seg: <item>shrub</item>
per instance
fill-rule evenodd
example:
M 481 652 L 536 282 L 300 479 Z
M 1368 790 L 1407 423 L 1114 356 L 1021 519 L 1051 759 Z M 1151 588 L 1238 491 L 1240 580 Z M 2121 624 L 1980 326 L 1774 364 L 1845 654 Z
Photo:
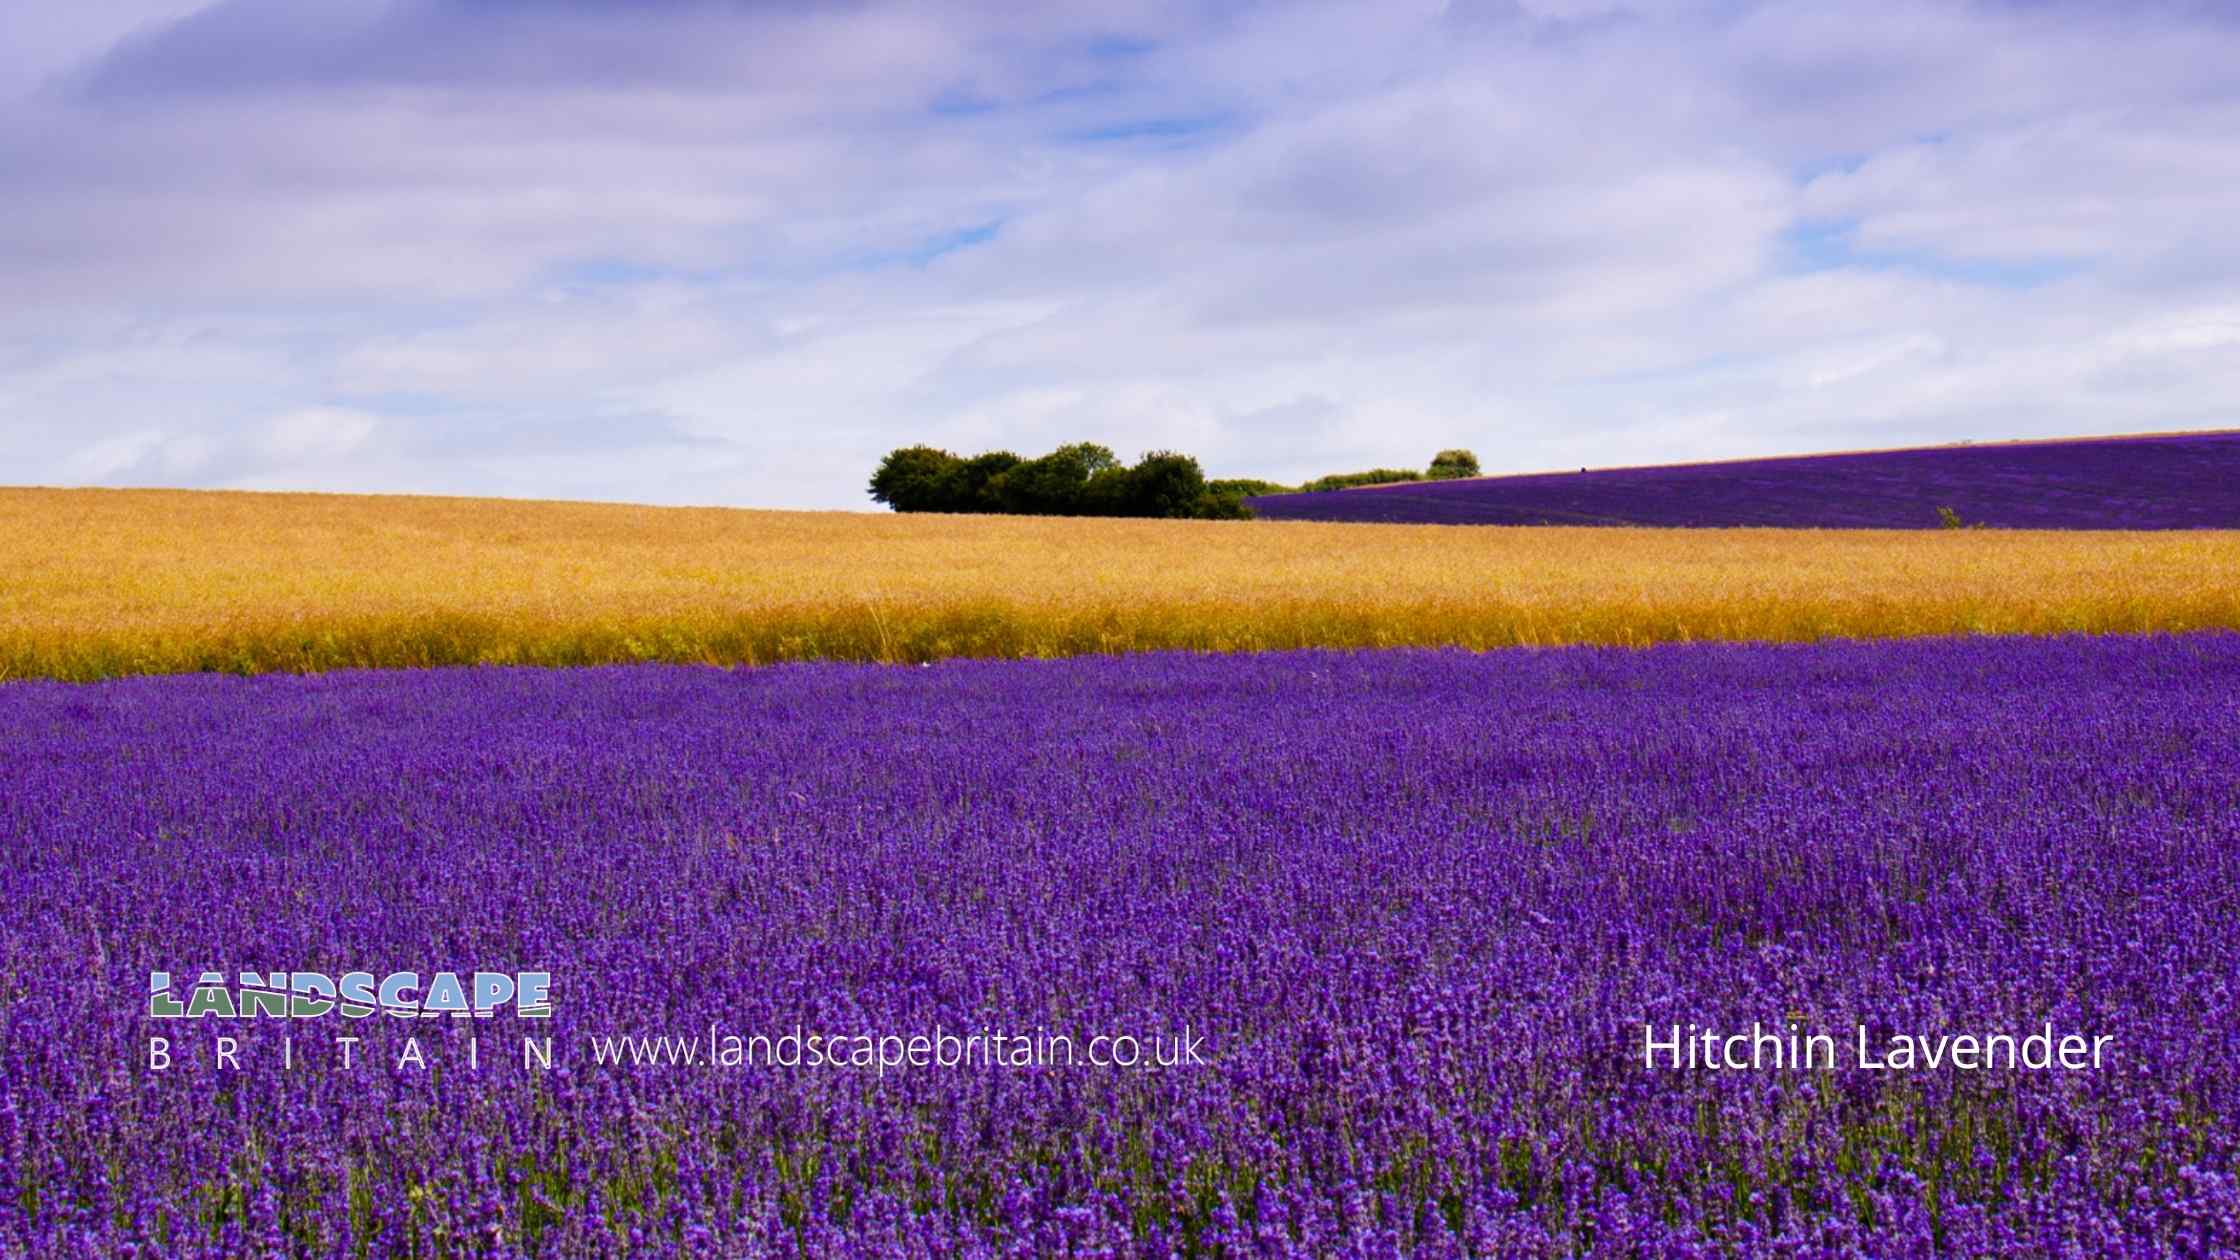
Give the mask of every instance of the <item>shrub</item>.
M 1232 488 L 1216 488 L 1210 485 L 1191 506 L 1189 515 L 1199 519 L 1222 520 L 1253 520 L 1258 514 L 1244 501 L 1244 495 Z
M 1368 485 L 1400 483 L 1422 480 L 1423 475 L 1412 470 L 1380 468 L 1350 473 L 1331 474 L 1306 483 L 1299 488 L 1303 492 L 1321 492 Z
M 1430 463 L 1427 475 L 1429 479 L 1451 479 L 1476 477 L 1480 475 L 1480 466 L 1476 456 L 1469 450 L 1457 448 L 1439 451 Z
M 1232 494 L 1242 499 L 1256 496 L 1289 493 L 1294 492 L 1296 488 L 1265 480 L 1253 478 L 1225 478 L 1210 480 L 1207 484 L 1208 491 L 1215 494 Z

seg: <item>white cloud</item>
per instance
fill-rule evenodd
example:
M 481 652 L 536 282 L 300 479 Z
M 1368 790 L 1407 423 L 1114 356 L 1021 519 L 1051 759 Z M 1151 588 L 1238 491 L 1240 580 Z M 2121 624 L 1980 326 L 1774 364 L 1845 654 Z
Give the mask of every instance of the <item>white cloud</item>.
M 362 447 L 378 426 L 377 417 L 341 408 L 315 407 L 295 410 L 273 418 L 268 422 L 264 442 L 265 451 L 276 460 L 309 462 L 333 460 L 354 453 Z
M 911 440 L 1028 450 L 1076 438 L 1196 451 L 1216 472 L 1289 478 L 1471 445 L 1491 470 L 2232 422 L 2240 191 L 2240 29 L 2181 6 L 2145 6 L 2118 23 L 2087 5 L 1747 3 L 1532 0 L 1246 9 L 1077 5 L 823 10 L 484 6 L 414 0 L 333 24 L 272 25 L 268 0 L 237 0 L 104 55 L 115 33 L 48 39 L 37 92 L 0 105 L 0 179 L 12 216 L 0 244 L 0 429 L 30 479 L 148 480 L 855 507 L 879 451 Z
M 160 430 L 137 429 L 101 438 L 73 453 L 65 465 L 75 476 L 71 479 L 99 482 L 133 470 L 145 459 L 160 448 L 164 438 Z
M 144 484 L 191 477 L 208 463 L 212 454 L 210 440 L 198 434 L 174 434 L 150 427 L 106 435 L 71 453 L 62 463 L 64 484 Z

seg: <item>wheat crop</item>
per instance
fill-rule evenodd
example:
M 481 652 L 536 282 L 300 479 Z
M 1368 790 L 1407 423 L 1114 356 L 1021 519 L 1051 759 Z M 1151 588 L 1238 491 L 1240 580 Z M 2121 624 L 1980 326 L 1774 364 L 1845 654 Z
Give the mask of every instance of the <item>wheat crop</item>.
M 817 658 L 911 662 L 952 656 L 1039 657 L 1161 649 L 1248 650 L 1317 647 L 1647 644 L 1667 641 L 2240 629 L 2240 531 L 2108 532 L 1538 528 L 916 516 L 673 508 L 535 501 L 171 491 L 0 489 L 0 676 L 87 679 L 127 674 L 216 670 L 250 672 L 489 663 L 580 664 L 641 660 L 753 664 Z

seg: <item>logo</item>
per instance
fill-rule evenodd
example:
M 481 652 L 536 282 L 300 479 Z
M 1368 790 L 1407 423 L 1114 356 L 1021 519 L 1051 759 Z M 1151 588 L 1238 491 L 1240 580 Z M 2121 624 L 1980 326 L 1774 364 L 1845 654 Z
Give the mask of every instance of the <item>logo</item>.
M 315 972 L 240 972 L 231 985 L 219 971 L 202 971 L 184 1002 L 173 993 L 170 972 L 151 972 L 148 1017 L 155 1019 L 316 1019 L 339 1013 L 343 1018 L 362 1019 L 380 1012 L 397 1018 L 490 1017 L 511 1006 L 518 1018 L 543 1019 L 552 1016 L 549 972 L 473 972 L 464 980 L 455 972 L 435 972 L 423 986 L 419 972 L 394 972 L 378 978 L 369 972 L 349 972 L 337 977 Z

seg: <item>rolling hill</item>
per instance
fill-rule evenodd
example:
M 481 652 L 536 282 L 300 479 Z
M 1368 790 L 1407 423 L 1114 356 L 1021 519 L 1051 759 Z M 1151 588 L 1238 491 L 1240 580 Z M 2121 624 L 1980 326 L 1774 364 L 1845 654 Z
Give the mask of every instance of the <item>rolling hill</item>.
M 1320 493 L 1262 496 L 1248 501 L 1265 519 L 1314 521 L 1446 524 L 1935 529 L 1944 523 L 1943 507 L 1968 524 L 2031 529 L 2176 529 L 2240 527 L 2240 431 L 1951 446 L 1408 483 Z

